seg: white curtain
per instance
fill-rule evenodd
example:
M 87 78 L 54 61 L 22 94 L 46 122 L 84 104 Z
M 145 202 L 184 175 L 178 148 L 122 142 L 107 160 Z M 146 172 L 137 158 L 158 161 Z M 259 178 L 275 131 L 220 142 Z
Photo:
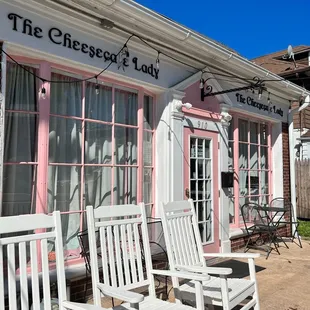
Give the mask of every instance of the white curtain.
M 133 165 L 137 165 L 137 128 L 132 128 L 124 126 L 115 126 L 115 161 L 116 165 L 125 165 L 121 166 L 115 167 L 113 190 L 114 196 L 114 204 L 137 203 L 137 168 L 129 166 Z M 137 94 L 130 92 L 117 89 L 115 92 L 115 123 L 137 126 L 137 113 L 138 105 Z
M 14 165 L 4 165 L 3 174 L 3 191 L 2 216 L 10 216 L 14 215 L 27 214 L 35 212 L 35 203 L 36 165 Z M 37 139 L 37 116 L 33 114 L 29 114 L 20 112 L 5 112 L 4 163 L 35 162 L 36 158 L 37 147 L 36 143 Z M 36 81 L 33 75 L 16 65 L 8 62 L 7 67 L 6 110 L 38 112 Z M 28 70 L 35 73 L 35 68 L 27 67 Z
M 85 164 L 112 164 L 112 126 L 108 124 L 102 124 L 95 122 L 91 122 L 87 121 L 85 131 Z M 84 171 L 85 179 L 85 201 L 86 205 L 91 205 L 95 207 L 102 205 L 111 205 L 112 175 L 112 171 L 111 167 L 87 166 Z M 92 83 L 86 83 L 86 96 L 85 100 L 86 108 L 85 114 L 87 118 L 101 121 L 112 122 L 112 88 L 100 85 L 99 94 L 96 94 L 96 84 Z
M 49 163 L 56 163 L 56 165 L 49 165 L 48 172 L 48 211 L 60 210 L 62 212 L 75 212 L 80 211 L 81 201 L 81 167 L 67 164 L 81 164 L 81 134 L 82 124 L 81 120 L 69 119 L 60 116 L 71 116 L 82 117 L 82 87 L 81 83 L 65 83 L 73 80 L 72 78 L 56 74 L 52 74 L 52 80 L 63 81 L 62 83 L 51 83 L 51 113 L 59 116 L 50 116 L 49 137 Z M 68 214 L 61 214 L 64 245 L 67 255 L 75 255 L 75 253 L 70 253 L 70 251 L 78 249 L 79 245 L 76 236 L 80 229 L 80 213 L 72 213 Z

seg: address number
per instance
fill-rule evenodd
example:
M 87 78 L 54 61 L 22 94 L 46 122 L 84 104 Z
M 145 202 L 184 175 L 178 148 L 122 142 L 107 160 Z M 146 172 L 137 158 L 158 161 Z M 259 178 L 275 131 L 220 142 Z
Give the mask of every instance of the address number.
M 197 128 L 203 129 L 207 129 L 207 122 L 202 121 L 198 121 L 197 124 Z

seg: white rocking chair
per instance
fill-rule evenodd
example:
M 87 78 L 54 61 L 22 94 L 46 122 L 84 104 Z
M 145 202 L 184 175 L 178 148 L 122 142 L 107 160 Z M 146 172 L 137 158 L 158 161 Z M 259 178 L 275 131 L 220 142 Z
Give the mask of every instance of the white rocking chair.
M 57 302 L 60 310 L 101 310 L 102 308 L 94 305 L 74 303 L 67 300 L 63 248 L 61 225 L 60 215 L 59 211 L 55 211 L 51 216 L 43 214 L 25 215 L 5 217 L 0 217 L 0 309 L 18 310 L 16 309 L 27 310 L 31 309 L 36 310 L 42 309 L 47 310 L 51 310 L 55 300 L 51 298 L 51 283 L 57 281 L 58 289 Z M 49 245 L 52 245 L 56 255 L 56 270 L 50 270 L 49 257 Z M 31 272 L 28 271 L 30 266 Z
M 203 299 L 205 304 L 207 304 L 209 309 L 214 309 L 213 305 L 222 306 L 224 310 L 232 309 L 238 305 L 246 303 L 240 310 L 247 310 L 253 307 L 256 310 L 260 310 L 254 258 L 259 257 L 259 254 L 238 253 L 204 253 L 193 203 L 191 199 L 187 201 L 179 201 L 162 204 L 160 210 L 162 218 L 163 229 L 165 237 L 169 262 L 171 270 L 180 271 L 193 271 L 217 275 L 215 276 L 210 276 L 208 280 L 203 283 Z M 227 278 L 228 273 L 221 272 L 220 268 L 214 268 L 206 267 L 206 257 L 237 258 L 247 258 L 249 267 L 250 279 L 245 279 Z M 173 283 L 175 295 L 179 302 L 185 301 L 192 304 L 195 300 L 194 284 L 190 282 L 180 285 L 177 279 L 173 279 Z M 247 298 L 251 298 L 248 302 Z
M 194 280 L 194 285 L 196 285 L 197 307 L 200 310 L 204 309 L 203 302 L 201 305 L 202 287 L 201 283 L 206 280 L 208 276 L 188 272 L 184 272 L 161 270 L 153 270 L 152 268 L 150 248 L 145 209 L 144 203 L 139 205 L 131 205 L 101 206 L 95 209 L 91 206 L 87 206 L 87 221 L 90 249 L 90 256 L 92 279 L 92 283 L 94 298 L 94 303 L 99 306 L 102 301 L 100 298 L 107 295 L 125 302 L 114 309 L 165 310 L 163 309 L 176 310 L 192 310 L 192 307 L 161 300 L 156 297 L 154 279 L 154 275 L 166 275 L 172 277 L 177 277 Z M 101 284 L 99 280 L 99 272 L 97 250 L 98 241 L 95 234 L 99 229 L 99 235 L 102 261 L 103 279 Z M 148 286 L 149 297 L 128 290 L 141 288 Z M 141 238 L 140 230 L 142 234 L 142 241 Z

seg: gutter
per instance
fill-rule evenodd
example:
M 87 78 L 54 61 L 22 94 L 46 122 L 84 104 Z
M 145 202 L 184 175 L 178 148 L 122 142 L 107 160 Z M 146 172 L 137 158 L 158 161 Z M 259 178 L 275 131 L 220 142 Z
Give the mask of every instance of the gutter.
M 136 19 L 145 24 L 152 25 L 155 32 L 159 30 L 169 36 L 172 41 L 183 44 L 185 40 L 195 51 L 197 48 L 202 49 L 226 62 L 230 62 L 246 71 L 254 77 L 258 75 L 262 78 L 266 77 L 273 80 L 279 80 L 279 84 L 275 84 L 277 89 L 281 89 L 281 93 L 293 93 L 297 95 L 296 100 L 303 92 L 310 96 L 310 92 L 306 92 L 302 87 L 290 82 L 281 80 L 281 77 L 238 55 L 220 45 L 216 42 L 212 40 L 161 15 L 131 0 L 82 0 L 84 3 L 106 10 L 109 5 L 113 4 L 113 9 L 121 11 L 129 15 L 131 15 Z M 284 90 L 288 87 L 291 91 Z

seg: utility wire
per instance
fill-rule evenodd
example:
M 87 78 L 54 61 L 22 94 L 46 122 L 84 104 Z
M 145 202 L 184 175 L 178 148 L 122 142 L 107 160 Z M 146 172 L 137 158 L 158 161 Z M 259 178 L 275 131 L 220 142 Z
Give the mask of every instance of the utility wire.
M 143 38 L 136 34 L 131 34 L 128 38 L 123 46 L 116 55 L 117 58 L 119 55 L 132 38 L 136 37 L 138 39 L 147 46 L 155 51 L 160 55 L 161 54 L 183 65 L 193 69 L 199 72 L 203 75 L 204 73 L 208 73 L 212 74 L 216 76 L 220 76 L 234 79 L 238 79 L 242 81 L 247 82 L 251 81 L 252 79 L 240 77 L 235 75 L 231 75 L 202 69 L 185 62 L 158 49 L 151 44 L 147 42 L 147 40 Z M 90 77 L 83 79 L 76 79 L 73 81 L 49 80 L 43 78 L 28 70 L 25 66 L 21 64 L 1 48 L 1 52 L 7 56 L 10 60 L 36 78 L 37 78 L 43 82 L 56 83 L 75 83 L 92 80 L 92 79 L 96 79 L 103 73 L 113 64 L 112 59 L 109 63 L 105 68 L 98 73 Z M 279 81 L 278 79 L 273 81 Z

